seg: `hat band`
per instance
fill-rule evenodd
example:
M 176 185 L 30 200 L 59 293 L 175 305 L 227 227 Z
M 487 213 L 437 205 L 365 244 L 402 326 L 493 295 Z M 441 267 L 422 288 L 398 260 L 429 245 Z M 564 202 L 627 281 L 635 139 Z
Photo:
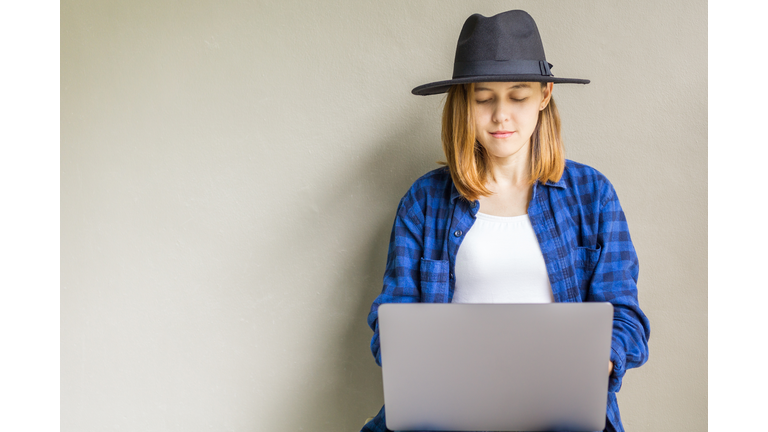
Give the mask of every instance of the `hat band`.
M 474 76 L 497 75 L 533 75 L 552 76 L 550 69 L 553 66 L 543 60 L 509 60 L 505 61 L 489 60 L 483 61 L 462 62 L 456 61 L 454 64 L 453 79 Z

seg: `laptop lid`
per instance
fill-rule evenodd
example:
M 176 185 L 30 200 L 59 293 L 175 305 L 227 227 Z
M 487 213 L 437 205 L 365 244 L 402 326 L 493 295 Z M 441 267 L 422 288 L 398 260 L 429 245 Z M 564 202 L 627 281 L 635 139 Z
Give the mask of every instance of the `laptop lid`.
M 605 428 L 613 308 L 610 303 L 496 304 L 467 304 L 392 303 L 380 305 L 378 319 L 381 349 L 383 385 L 387 427 L 392 430 L 512 431 L 573 430 L 596 431 Z

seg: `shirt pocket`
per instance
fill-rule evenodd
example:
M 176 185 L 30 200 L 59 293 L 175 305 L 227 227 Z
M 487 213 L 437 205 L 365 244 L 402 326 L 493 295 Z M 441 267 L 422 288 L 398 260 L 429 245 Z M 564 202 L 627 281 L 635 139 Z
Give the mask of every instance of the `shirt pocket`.
M 601 255 L 601 248 L 598 244 L 596 248 L 586 247 L 576 247 L 574 259 L 574 264 L 575 274 L 578 280 L 578 284 L 582 295 L 582 299 L 585 299 L 596 267 Z
M 449 260 L 432 260 L 421 258 L 420 263 L 420 276 L 421 302 L 447 302 L 449 289 Z

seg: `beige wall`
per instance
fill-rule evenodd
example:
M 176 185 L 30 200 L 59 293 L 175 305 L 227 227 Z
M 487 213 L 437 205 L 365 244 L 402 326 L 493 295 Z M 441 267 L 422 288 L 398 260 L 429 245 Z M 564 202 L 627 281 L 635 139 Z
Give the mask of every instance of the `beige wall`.
M 707 3 L 695 1 L 363 1 L 62 1 L 61 13 L 61 431 L 145 430 L 150 431 L 355 431 L 382 403 L 380 371 L 367 348 L 371 334 L 364 319 L 379 289 L 396 204 L 411 182 L 440 160 L 439 123 L 442 97 L 412 97 L 411 87 L 449 76 L 456 39 L 464 19 L 474 11 L 489 15 L 513 8 L 527 9 L 537 21 L 555 75 L 591 78 L 590 86 L 558 85 L 555 89 L 569 157 L 598 168 L 612 180 L 622 201 L 640 260 L 640 301 L 652 324 L 649 363 L 628 373 L 618 399 L 626 428 L 633 431 L 699 431 L 707 428 Z

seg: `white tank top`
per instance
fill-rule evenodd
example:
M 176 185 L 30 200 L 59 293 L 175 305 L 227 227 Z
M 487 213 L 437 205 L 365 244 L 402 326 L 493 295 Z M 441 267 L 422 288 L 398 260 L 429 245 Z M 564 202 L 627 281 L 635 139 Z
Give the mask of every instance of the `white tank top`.
M 550 303 L 554 301 L 545 262 L 537 239 L 528 215 L 509 217 L 502 217 L 478 213 L 476 221 L 467 233 L 458 250 L 455 267 L 455 289 L 452 303 Z

